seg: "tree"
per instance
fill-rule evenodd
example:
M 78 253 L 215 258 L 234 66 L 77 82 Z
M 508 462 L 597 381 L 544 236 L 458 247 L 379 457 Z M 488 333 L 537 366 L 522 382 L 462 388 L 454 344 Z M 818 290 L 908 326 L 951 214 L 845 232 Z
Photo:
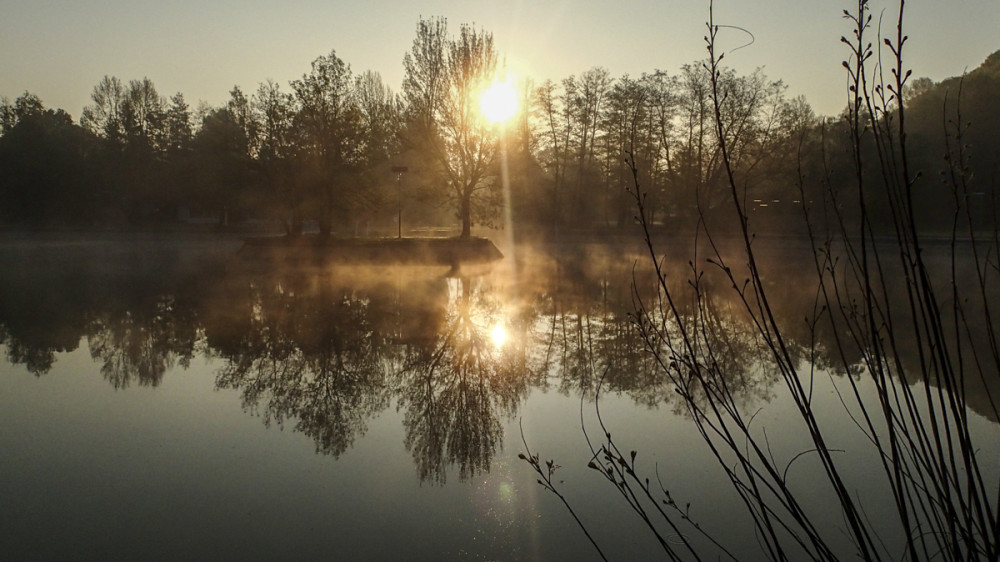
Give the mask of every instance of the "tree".
M 129 148 L 149 153 L 160 149 L 165 135 L 163 130 L 164 120 L 164 104 L 150 79 L 145 77 L 141 80 L 131 80 L 125 89 L 121 116 L 122 126 L 126 142 Z
M 14 125 L 16 121 L 13 106 L 10 101 L 6 96 L 0 97 L 0 136 L 1 136 L 11 129 Z
M 578 78 L 571 76 L 564 81 L 564 102 L 566 110 L 572 115 L 572 126 L 567 147 L 572 149 L 575 161 L 572 167 L 571 186 L 571 212 L 585 224 L 591 224 L 599 217 L 593 213 L 601 207 L 593 205 L 593 201 L 600 201 L 602 186 L 600 164 L 597 160 L 595 148 L 605 102 L 613 81 L 607 69 L 596 67 L 585 72 Z
M 257 91 L 251 99 L 251 109 L 259 130 L 259 142 L 256 155 L 261 187 L 260 198 L 257 206 L 262 210 L 268 210 L 283 222 L 286 232 L 301 231 L 301 211 L 294 211 L 298 201 L 293 191 L 293 184 L 289 170 L 289 162 L 294 150 L 293 135 L 294 100 L 292 95 L 282 92 L 278 84 L 270 80 L 259 85 Z M 298 216 L 297 223 L 289 220 Z
M 401 131 L 401 149 L 396 162 L 408 167 L 408 182 L 413 188 L 416 200 L 422 203 L 429 203 L 421 214 L 428 218 L 436 214 L 432 210 L 439 208 L 444 192 L 444 173 L 439 158 L 433 156 L 443 151 L 437 121 L 440 109 L 448 89 L 446 47 L 448 42 L 447 19 L 441 18 L 419 19 L 413 45 L 404 58 L 404 77 L 402 92 L 404 125 Z
M 40 115 L 44 110 L 44 106 L 38 96 L 26 91 L 12 103 L 5 96 L 0 101 L 0 135 L 4 134 L 10 131 L 22 120 Z
M 93 214 L 102 201 L 94 196 L 92 178 L 86 156 L 92 148 L 92 140 L 85 130 L 74 124 L 66 111 L 46 109 L 36 95 L 26 92 L 10 105 L 3 135 L 0 139 L 0 221 L 35 226 L 56 223 L 85 223 L 93 220 Z
M 461 26 L 458 38 L 447 39 L 445 19 L 432 19 L 419 21 L 413 47 L 404 61 L 405 70 L 404 93 L 408 108 L 410 132 L 420 143 L 414 148 L 425 155 L 433 167 L 432 175 L 444 184 L 446 196 L 456 208 L 462 226 L 461 237 L 469 237 L 474 219 L 484 223 L 494 216 L 498 199 L 493 179 L 499 146 L 499 131 L 485 122 L 479 113 L 479 94 L 497 77 L 498 59 L 491 34 L 468 25 Z
M 676 213 L 676 209 L 671 209 L 667 203 L 667 188 L 673 175 L 674 151 L 673 135 L 678 112 L 677 93 L 677 78 L 657 69 L 653 74 L 643 76 L 642 80 L 645 87 L 648 105 L 647 111 L 649 142 L 649 178 L 643 183 L 650 186 L 647 192 L 652 199 L 649 203 L 652 215 L 651 221 L 655 222 L 656 217 L 666 221 L 668 217 Z
M 549 215 L 556 226 L 561 225 L 562 221 L 562 214 L 560 208 L 560 196 L 565 180 L 567 163 L 566 144 L 564 140 L 565 122 L 561 117 L 560 110 L 560 103 L 556 84 L 550 80 L 547 80 L 535 90 L 533 102 L 540 113 L 544 131 L 537 152 L 540 164 L 549 176 L 551 189 L 551 207 Z
M 679 80 L 679 117 L 676 122 L 674 144 L 676 157 L 672 171 L 671 197 L 679 210 L 690 217 L 710 215 L 714 210 L 724 205 L 729 197 L 711 97 L 712 93 L 711 74 L 704 63 L 684 65 Z M 751 188 L 759 178 L 753 174 L 762 161 L 773 154 L 772 149 L 782 132 L 777 126 L 787 102 L 784 97 L 785 85 L 780 81 L 770 81 L 759 68 L 749 75 L 741 76 L 731 69 L 724 69 L 716 80 L 721 99 L 719 110 L 722 130 L 727 135 L 728 151 L 733 170 L 739 175 L 742 188 Z
M 164 115 L 164 131 L 165 135 L 164 148 L 168 151 L 178 151 L 188 147 L 193 137 L 193 131 L 191 121 L 191 113 L 182 93 L 178 92 L 170 98 L 170 104 L 166 109 Z
M 380 75 L 372 71 L 366 71 L 356 78 L 354 90 L 359 113 L 361 130 L 360 139 L 362 143 L 360 149 L 364 160 L 369 167 L 385 163 L 398 149 L 399 128 L 402 111 L 401 103 L 389 87 L 385 85 Z
M 433 132 L 437 127 L 437 117 L 448 91 L 448 65 L 446 50 L 448 42 L 447 29 L 447 20 L 443 18 L 433 18 L 425 20 L 421 18 L 417 25 L 417 34 L 410 52 L 404 56 L 404 75 L 403 92 L 410 129 L 417 129 L 416 134 L 433 138 Z
M 228 108 L 221 108 L 213 111 L 206 116 L 199 131 L 193 140 L 194 158 L 194 178 L 198 188 L 195 200 L 207 210 L 216 214 L 224 226 L 228 223 L 229 216 L 239 208 L 241 192 L 248 182 L 248 174 L 250 159 L 248 144 L 244 129 Z
M 114 144 L 120 144 L 124 142 L 124 135 L 122 119 L 125 91 L 119 79 L 105 75 L 102 79 L 93 89 L 91 96 L 93 104 L 84 108 L 81 118 L 81 125 L 93 133 L 106 139 Z
M 40 115 L 44 112 L 44 107 L 40 98 L 36 95 L 29 92 L 26 92 L 16 99 L 13 105 L 13 112 L 15 123 L 32 117 L 36 117 Z M 57 113 L 65 113 L 61 110 L 56 110 Z
M 260 125 L 255 116 L 252 109 L 250 100 L 244 94 L 239 86 L 234 86 L 230 92 L 230 99 L 227 103 L 226 107 L 230 114 L 242 130 L 247 141 L 247 149 L 250 156 L 256 156 L 259 149 L 260 139 Z
M 366 71 L 357 77 L 354 85 L 355 99 L 359 114 L 359 150 L 363 169 L 357 178 L 356 187 L 361 190 L 355 224 L 355 231 L 374 210 L 384 206 L 390 196 L 386 188 L 393 183 L 391 176 L 391 161 L 399 153 L 402 110 L 401 101 L 383 81 L 378 72 Z M 402 194 L 395 194 L 394 201 Z
M 293 100 L 291 95 L 282 92 L 279 85 L 270 80 L 260 84 L 251 101 L 251 108 L 253 112 L 253 118 L 256 122 L 259 129 L 259 142 L 257 155 L 262 161 L 286 157 L 291 153 L 291 142 L 292 118 L 294 113 Z
M 356 192 L 351 189 L 360 160 L 358 137 L 360 115 L 354 99 L 352 74 L 349 66 L 333 52 L 313 60 L 311 72 L 291 83 L 297 105 L 297 111 L 293 120 L 297 146 L 296 163 L 299 175 L 300 195 L 316 212 L 321 234 L 330 235 L 335 219 L 346 219 L 357 204 Z
M 926 177 L 955 178 L 962 176 L 960 189 L 955 190 L 952 181 L 924 182 L 915 186 L 915 209 L 921 229 L 949 230 L 956 217 L 940 211 L 961 201 L 962 224 L 970 223 L 977 229 L 990 228 L 1000 214 L 996 180 L 1000 154 L 1000 108 L 996 102 L 1000 86 L 1000 50 L 988 56 L 980 66 L 958 77 L 948 78 L 936 84 L 925 78 L 911 79 L 902 91 L 910 149 L 915 163 Z M 897 109 L 890 114 L 895 119 Z
M 630 209 L 628 189 L 632 180 L 631 172 L 626 164 L 627 159 L 636 165 L 646 194 L 657 189 L 652 180 L 658 167 L 657 155 L 653 152 L 650 126 L 650 111 L 647 86 L 643 81 L 633 79 L 626 75 L 614 83 L 607 95 L 606 109 L 601 117 L 603 133 L 599 140 L 604 151 L 602 155 L 605 182 L 604 223 L 609 226 L 613 215 L 615 224 L 620 227 L 626 224 Z

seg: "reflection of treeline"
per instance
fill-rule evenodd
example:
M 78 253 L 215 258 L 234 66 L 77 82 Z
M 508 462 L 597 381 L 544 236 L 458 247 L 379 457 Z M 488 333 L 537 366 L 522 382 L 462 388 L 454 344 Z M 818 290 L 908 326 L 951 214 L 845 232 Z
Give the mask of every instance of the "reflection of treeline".
M 372 419 L 394 404 L 402 413 L 406 443 L 422 479 L 441 482 L 453 466 L 461 479 L 488 470 L 502 440 L 502 428 L 533 388 L 592 397 L 597 388 L 622 393 L 647 406 L 669 406 L 681 412 L 673 387 L 635 332 L 634 299 L 656 299 L 655 278 L 616 248 L 592 245 L 580 250 L 581 260 L 522 251 L 527 264 L 514 284 L 501 276 L 446 278 L 440 272 L 375 268 L 245 270 L 217 259 L 215 252 L 202 261 L 148 244 L 110 252 L 100 242 L 83 251 L 76 245 L 30 243 L 3 258 L 23 262 L 0 282 L 0 339 L 9 360 L 40 376 L 50 370 L 58 352 L 70 351 L 85 342 L 103 377 L 116 387 L 158 384 L 168 370 L 201 355 L 217 359 L 216 385 L 238 392 L 245 407 L 269 424 L 289 425 L 313 439 L 319 452 L 337 457 L 348 451 Z M 744 401 L 766 400 L 777 375 L 767 367 L 761 341 L 728 291 L 709 276 L 703 279 L 704 300 L 678 303 L 681 315 L 699 315 L 717 362 L 726 366 L 727 386 Z M 819 350 L 838 351 L 834 331 L 821 327 L 811 331 L 797 315 L 816 297 L 797 256 L 780 253 L 768 258 L 787 265 L 787 274 L 776 279 L 785 296 L 776 312 L 783 316 L 798 357 L 821 365 L 835 363 L 837 358 L 808 354 L 810 342 Z M 490 335 L 498 324 L 506 329 L 508 340 L 498 348 Z M 680 258 L 669 266 L 679 272 L 690 265 Z
M 449 45 L 442 20 L 421 20 L 407 64 L 403 93 L 394 94 L 374 71 L 356 74 L 333 52 L 314 60 L 311 71 L 286 89 L 269 80 L 249 94 L 235 86 L 225 106 L 191 108 L 180 93 L 165 99 L 148 78 L 126 82 L 107 76 L 95 86 L 78 125 L 65 111 L 48 109 L 30 92 L 0 105 L 0 222 L 19 225 L 145 223 L 197 216 L 226 223 L 251 218 L 279 220 L 292 233 L 314 219 L 321 230 L 359 233 L 371 226 L 387 229 L 402 204 L 411 226 L 448 224 L 454 215 L 441 212 L 440 202 L 462 200 L 451 209 L 487 225 L 496 211 L 494 137 L 479 131 L 483 158 L 474 169 L 448 171 L 447 164 L 473 148 L 456 141 L 464 132 L 447 129 L 447 111 L 427 109 L 451 102 L 450 83 L 431 81 L 434 61 L 417 55 L 433 45 L 443 65 Z M 692 63 L 672 74 L 662 71 L 615 78 L 599 67 L 556 81 L 522 85 L 522 111 L 507 128 L 515 220 L 527 226 L 589 228 L 629 224 L 634 214 L 626 190 L 632 180 L 621 154 L 631 153 L 645 193 L 651 226 L 690 227 L 700 216 L 710 220 L 728 195 L 710 105 L 709 75 L 701 63 Z M 789 221 L 800 223 L 802 203 L 820 202 L 831 194 L 851 200 L 852 170 L 847 122 L 840 118 L 817 118 L 803 98 L 787 99 L 784 85 L 757 71 L 743 76 L 726 69 L 718 80 L 728 99 L 720 119 L 729 136 L 728 158 L 746 184 L 749 216 L 754 228 L 788 230 Z M 959 138 L 951 131 L 954 147 L 967 145 L 968 204 L 974 206 L 973 221 L 991 221 L 995 207 L 992 177 L 996 165 L 1000 111 L 994 101 L 1000 89 L 1000 54 L 994 54 L 962 80 L 914 80 L 907 94 L 909 141 L 914 164 L 932 178 L 942 169 L 942 132 L 949 122 L 974 122 Z M 933 180 L 922 183 L 917 214 L 926 228 L 940 227 L 949 219 L 934 212 L 956 195 Z M 493 55 L 491 37 L 463 27 L 461 40 L 487 39 L 482 57 Z M 888 213 L 888 202 L 873 192 L 869 206 L 875 216 Z M 393 166 L 406 165 L 403 196 Z M 800 171 L 805 177 L 804 192 L 797 187 Z
M 655 277 L 612 246 L 588 245 L 577 258 L 555 258 L 533 253 L 513 295 L 489 277 L 456 281 L 431 273 L 401 280 L 397 273 L 369 274 L 356 267 L 349 274 L 285 268 L 272 272 L 229 270 L 214 257 L 179 265 L 177 251 L 139 244 L 112 252 L 100 249 L 107 241 L 83 252 L 73 244 L 54 250 L 30 244 L 3 257 L 19 261 L 0 282 L 0 330 L 9 360 L 40 376 L 50 369 L 57 353 L 75 350 L 84 337 L 107 378 L 117 386 L 157 383 L 167 369 L 204 353 L 227 360 L 226 373 L 246 376 L 267 366 L 319 379 L 349 365 L 353 381 L 368 380 L 371 388 L 389 385 L 385 372 L 413 370 L 414 365 L 451 358 L 458 365 L 477 359 L 460 353 L 460 342 L 481 350 L 495 324 L 502 321 L 514 336 L 504 355 L 509 365 L 529 374 L 534 386 L 554 386 L 564 393 L 592 393 L 603 379 L 604 389 L 623 392 L 650 406 L 668 401 L 671 392 L 649 353 L 634 335 L 634 303 L 655 298 Z M 722 280 L 702 274 L 703 301 L 678 301 L 681 315 L 702 315 L 709 337 L 718 344 L 716 360 L 727 364 L 740 394 L 750 398 L 767 396 L 767 373 L 759 372 L 760 343 Z M 816 288 L 808 283 L 807 254 L 784 242 L 766 256 L 783 296 L 774 309 L 786 326 L 796 355 L 819 366 L 861 362 L 861 351 L 839 344 L 831 326 L 806 324 L 798 316 L 813 303 Z M 685 284 L 683 272 L 693 266 L 685 259 L 672 259 L 669 266 Z M 820 352 L 807 356 L 810 344 Z
M 591 393 L 603 376 L 606 385 L 653 406 L 670 396 L 634 336 L 628 312 L 632 298 L 624 263 L 609 270 L 595 261 L 548 263 L 519 282 L 513 294 L 493 276 L 452 279 L 437 274 L 404 276 L 396 270 L 280 270 L 266 272 L 226 271 L 223 262 L 195 261 L 182 268 L 168 253 L 145 247 L 146 260 L 119 267 L 140 250 L 107 253 L 97 250 L 57 249 L 27 243 L 25 250 L 5 257 L 36 256 L 0 282 L 0 343 L 6 347 L 7 359 L 41 376 L 50 370 L 58 352 L 72 351 L 85 342 L 103 377 L 118 389 L 134 384 L 157 385 L 170 367 L 184 366 L 198 354 L 218 359 L 217 386 L 238 391 L 247 409 L 261 415 L 266 423 L 287 424 L 313 438 L 318 451 L 337 456 L 348 450 L 372 418 L 394 403 L 403 412 L 406 440 L 422 479 L 443 481 L 450 465 L 464 478 L 488 469 L 502 438 L 502 423 L 514 415 L 531 389 L 554 387 L 566 393 Z M 509 338 L 498 348 L 491 335 L 496 326 L 504 326 Z
M 200 317 L 208 297 L 202 289 L 214 285 L 224 269 L 221 258 L 233 250 L 234 244 L 217 245 L 221 240 L 215 238 L 211 247 L 195 240 L 200 249 L 195 257 L 185 257 L 191 248 L 182 242 L 166 245 L 155 242 L 155 236 L 136 235 L 127 239 L 114 235 L 95 235 L 82 239 L 67 240 L 58 236 L 7 239 L 0 257 L 5 273 L 0 284 L 0 331 L 11 362 L 26 365 L 36 375 L 50 371 L 57 353 L 75 350 L 86 337 L 91 355 L 102 364 L 101 371 L 117 388 L 133 383 L 156 385 L 169 367 L 185 363 L 197 353 L 202 329 Z

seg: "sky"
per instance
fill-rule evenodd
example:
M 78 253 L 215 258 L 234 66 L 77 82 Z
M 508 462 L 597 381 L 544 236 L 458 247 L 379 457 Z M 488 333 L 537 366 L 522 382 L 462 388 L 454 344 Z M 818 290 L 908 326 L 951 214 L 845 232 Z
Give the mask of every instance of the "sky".
M 39 96 L 47 108 L 63 108 L 77 120 L 95 86 L 105 74 L 127 80 L 149 77 L 163 97 L 180 91 L 193 109 L 201 100 L 213 106 L 224 104 L 234 84 L 249 93 L 268 78 L 284 86 L 308 72 L 311 61 L 334 50 L 355 72 L 378 71 L 389 86 L 398 92 L 403 78 L 403 57 L 411 46 L 420 17 L 445 16 L 453 33 L 465 22 L 493 33 L 497 48 L 514 75 L 540 82 L 546 79 L 557 81 L 601 65 L 615 77 L 662 70 L 675 75 L 682 65 L 704 58 L 708 0 L 429 0 L 421 2 L 394 0 L 283 0 L 173 0 L 167 3 L 130 0 L 0 0 L 0 95 L 12 100 L 27 90 Z M 789 96 L 804 96 L 818 114 L 835 115 L 846 104 L 845 72 L 841 65 L 848 52 L 839 37 L 850 33 L 849 23 L 840 16 L 852 2 L 829 0 L 715 0 L 715 23 L 743 27 L 754 34 L 753 45 L 733 51 L 723 60 L 743 74 L 760 66 L 769 78 L 784 80 Z M 1000 0 L 911 0 L 906 3 L 905 29 L 910 38 L 904 55 L 914 74 L 938 81 L 978 67 L 989 54 L 1000 49 Z M 883 33 L 894 33 L 899 3 L 873 0 L 876 19 L 884 13 Z M 748 35 L 732 29 L 721 34 L 722 49 L 733 49 L 747 42 Z

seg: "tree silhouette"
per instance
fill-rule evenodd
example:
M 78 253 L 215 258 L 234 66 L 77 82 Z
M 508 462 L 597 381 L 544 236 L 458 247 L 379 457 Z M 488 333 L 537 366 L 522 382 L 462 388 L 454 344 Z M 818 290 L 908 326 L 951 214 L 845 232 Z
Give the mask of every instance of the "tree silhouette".
M 461 25 L 458 38 L 448 38 L 446 19 L 420 20 L 412 48 L 403 61 L 406 72 L 403 91 L 407 104 L 410 145 L 421 157 L 421 163 L 431 167 L 426 180 L 445 184 L 445 194 L 455 207 L 457 217 L 462 224 L 461 237 L 470 237 L 473 222 L 489 221 L 495 214 L 498 200 L 494 182 L 499 146 L 498 130 L 484 121 L 479 112 L 479 96 L 497 75 L 499 69 L 492 34 L 466 25 Z

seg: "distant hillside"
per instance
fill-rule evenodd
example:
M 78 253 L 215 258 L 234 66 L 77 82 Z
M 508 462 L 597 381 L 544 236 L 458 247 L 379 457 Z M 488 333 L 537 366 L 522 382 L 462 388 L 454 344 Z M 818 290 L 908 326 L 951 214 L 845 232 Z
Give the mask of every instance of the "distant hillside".
M 937 143 L 929 143 L 921 148 L 931 148 L 938 157 L 944 154 L 945 147 L 943 134 L 946 129 L 953 141 L 958 132 L 955 125 L 961 123 L 964 143 L 969 149 L 970 165 L 980 182 L 990 180 L 1000 158 L 1000 50 L 992 54 L 977 68 L 960 77 L 949 78 L 938 83 L 921 85 L 914 89 L 920 90 L 908 100 L 907 124 L 911 135 L 937 139 Z
M 929 223 L 951 224 L 952 217 L 942 216 L 941 209 L 952 209 L 956 196 L 970 210 L 974 222 L 981 228 L 995 222 L 998 194 L 997 185 L 1000 180 L 1000 50 L 992 54 L 977 68 L 960 77 L 949 78 L 936 84 L 926 79 L 916 80 L 906 103 L 906 121 L 911 159 L 923 176 L 916 186 L 922 218 Z

